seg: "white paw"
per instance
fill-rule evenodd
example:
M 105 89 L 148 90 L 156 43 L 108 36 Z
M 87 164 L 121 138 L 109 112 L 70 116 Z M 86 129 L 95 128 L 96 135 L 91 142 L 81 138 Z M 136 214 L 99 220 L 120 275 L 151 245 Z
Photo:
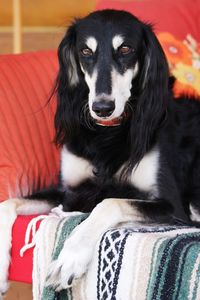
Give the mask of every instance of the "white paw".
M 6 281 L 1 281 L 1 278 L 0 281 L 0 300 L 4 299 L 3 298 L 3 294 L 4 296 L 7 291 L 9 287 L 9 283 Z
M 46 286 L 51 286 L 57 291 L 71 287 L 75 282 L 78 279 L 85 273 L 91 260 L 93 252 L 93 248 L 86 238 L 79 239 L 77 234 L 75 233 L 66 240 L 63 248 L 57 260 L 51 263 L 48 274 Z
M 67 212 L 63 211 L 63 205 L 60 205 L 51 209 L 50 215 L 56 216 L 61 218 L 68 217 L 72 217 L 77 216 L 83 214 L 83 213 L 77 211 L 71 212 Z

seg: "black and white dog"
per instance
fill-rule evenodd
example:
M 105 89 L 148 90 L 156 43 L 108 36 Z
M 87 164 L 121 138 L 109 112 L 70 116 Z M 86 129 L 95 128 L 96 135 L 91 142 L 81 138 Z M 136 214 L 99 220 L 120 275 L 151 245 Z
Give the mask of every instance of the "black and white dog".
M 49 283 L 58 290 L 71 286 L 75 280 L 83 275 L 89 264 L 97 241 L 102 233 L 121 222 L 132 221 L 138 224 L 166 223 L 171 224 L 178 220 L 188 224 L 200 221 L 200 105 L 196 99 L 180 98 L 174 101 L 172 91 L 172 83 L 170 78 L 166 59 L 161 47 L 150 26 L 140 21 L 130 13 L 123 11 L 105 10 L 92 13 L 85 18 L 76 21 L 69 28 L 59 47 L 58 53 L 60 66 L 56 86 L 58 102 L 55 118 L 56 135 L 55 142 L 62 147 L 60 178 L 60 187 L 51 193 L 37 193 L 29 199 L 11 199 L 0 205 L 0 240 L 0 275 L 0 292 L 3 293 L 7 287 L 6 281 L 9 258 L 8 254 L 11 241 L 11 227 L 18 213 L 32 213 L 32 208 L 39 212 L 47 212 L 53 205 L 62 204 L 65 211 L 74 211 L 91 212 L 90 216 L 76 228 L 67 241 L 57 261 L 52 264 L 49 273 Z M 47 201 L 51 194 L 51 201 Z M 41 201 L 30 200 L 35 198 Z

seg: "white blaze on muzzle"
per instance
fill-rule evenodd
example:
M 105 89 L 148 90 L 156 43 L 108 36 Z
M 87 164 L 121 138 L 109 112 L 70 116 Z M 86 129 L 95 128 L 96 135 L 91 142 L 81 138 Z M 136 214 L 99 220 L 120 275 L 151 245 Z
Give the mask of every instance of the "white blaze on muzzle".
M 112 119 L 120 117 L 124 111 L 125 106 L 131 95 L 132 81 L 136 76 L 139 70 L 138 61 L 133 68 L 128 69 L 123 73 L 125 74 L 121 74 L 113 67 L 111 71 L 111 94 L 102 93 L 101 95 L 97 95 L 96 92 L 96 87 L 98 75 L 98 71 L 96 68 L 93 72 L 91 76 L 85 71 L 84 70 L 85 80 L 89 88 L 89 107 L 91 116 L 95 119 L 100 120 L 101 118 L 102 117 L 98 117 L 92 109 L 93 102 L 98 100 L 102 98 L 102 94 L 103 95 L 103 99 L 109 99 L 107 100 L 113 99 L 115 102 L 115 109 L 112 114 L 112 115 L 106 118 L 108 120 L 112 120 Z
M 137 62 L 134 67 L 134 68 L 127 69 L 124 73 L 125 74 L 121 74 L 114 68 L 112 68 L 111 76 L 112 80 L 112 88 L 111 97 L 116 100 L 115 101 L 115 109 L 111 117 L 116 118 L 120 116 L 124 111 L 125 105 L 126 103 L 129 99 L 131 95 L 132 81 L 136 76 L 138 72 L 139 67 Z

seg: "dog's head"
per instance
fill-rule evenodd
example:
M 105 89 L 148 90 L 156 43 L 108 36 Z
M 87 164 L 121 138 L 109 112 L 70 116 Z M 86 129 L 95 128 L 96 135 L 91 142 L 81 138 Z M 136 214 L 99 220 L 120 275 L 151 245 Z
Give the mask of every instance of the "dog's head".
M 127 118 L 131 117 L 134 121 L 134 127 L 138 134 L 143 134 L 142 123 L 150 128 L 159 124 L 165 109 L 168 93 L 168 69 L 165 57 L 158 41 L 151 29 L 151 26 L 140 21 L 128 12 L 111 10 L 105 10 L 92 13 L 85 18 L 75 21 L 68 30 L 60 45 L 58 53 L 60 66 L 58 78 L 58 107 L 56 117 L 57 141 L 62 142 L 66 131 L 74 130 L 72 124 L 78 127 L 81 116 L 88 108 L 89 116 L 93 122 L 99 125 L 110 126 L 119 126 Z M 136 128 L 138 123 L 140 129 Z

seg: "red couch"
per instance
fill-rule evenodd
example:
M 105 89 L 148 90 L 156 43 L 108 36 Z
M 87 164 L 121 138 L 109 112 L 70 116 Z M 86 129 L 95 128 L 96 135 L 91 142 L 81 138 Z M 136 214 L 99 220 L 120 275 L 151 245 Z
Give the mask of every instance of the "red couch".
M 55 108 L 55 98 L 48 103 L 56 75 L 57 69 L 57 57 L 55 51 L 46 52 L 41 52 L 16 55 L 10 55 L 0 56 L 0 134 L 1 138 L 0 149 L 0 201 L 19 195 L 23 195 L 35 188 L 40 180 L 41 186 L 45 186 L 56 181 L 59 167 L 59 152 L 53 144 L 54 128 L 53 119 Z M 22 217 L 20 215 L 15 223 L 13 230 L 13 235 L 12 258 L 10 268 L 10 279 L 18 281 L 31 282 L 32 256 L 32 251 L 28 250 L 22 259 L 19 255 L 19 250 L 23 246 L 26 227 L 31 218 L 30 216 Z

